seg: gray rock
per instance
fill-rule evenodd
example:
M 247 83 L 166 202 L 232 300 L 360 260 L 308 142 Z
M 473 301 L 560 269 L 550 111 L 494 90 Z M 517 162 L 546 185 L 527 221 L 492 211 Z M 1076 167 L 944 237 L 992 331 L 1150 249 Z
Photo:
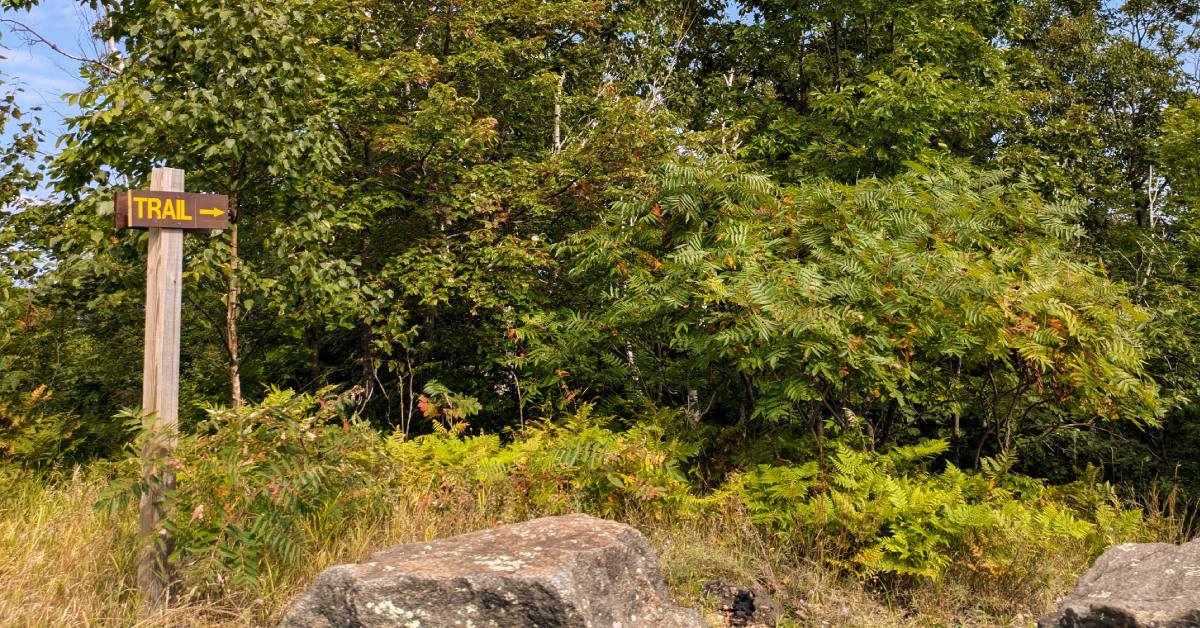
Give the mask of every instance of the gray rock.
M 543 518 L 435 541 L 402 545 L 376 553 L 365 563 L 330 567 L 289 609 L 280 625 L 287 628 L 312 627 L 401 626 L 408 628 L 479 627 L 562 627 L 631 628 L 649 626 L 668 628 L 700 628 L 703 624 L 695 612 L 675 606 L 670 600 L 660 576 L 656 555 L 643 535 L 628 525 L 577 514 Z
M 1142 544 L 1126 543 L 1109 548 L 1082 577 L 1071 594 L 1062 601 L 1057 612 L 1040 620 L 1039 627 L 1089 628 L 1096 627 L 1167 628 L 1200 627 L 1200 539 L 1181 545 L 1158 543 Z

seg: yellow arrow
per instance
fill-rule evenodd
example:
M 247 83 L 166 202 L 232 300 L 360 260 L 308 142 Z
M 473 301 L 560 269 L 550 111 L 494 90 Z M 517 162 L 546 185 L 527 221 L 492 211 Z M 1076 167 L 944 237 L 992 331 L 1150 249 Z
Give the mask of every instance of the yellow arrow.
M 218 217 L 224 214 L 225 212 L 217 208 L 211 208 L 209 209 L 200 209 L 198 210 L 201 215 L 211 216 Z

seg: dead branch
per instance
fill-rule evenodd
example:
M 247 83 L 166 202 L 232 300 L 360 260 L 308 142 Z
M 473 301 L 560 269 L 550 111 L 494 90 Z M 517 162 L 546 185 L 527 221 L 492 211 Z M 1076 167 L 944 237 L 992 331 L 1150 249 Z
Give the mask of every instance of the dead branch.
M 23 36 L 29 44 L 40 43 L 56 53 L 66 58 L 80 63 L 93 64 L 115 75 L 120 73 L 119 69 L 101 60 L 84 57 L 67 51 L 32 28 L 20 21 L 8 18 L 2 18 L 0 23 L 8 26 L 13 32 Z

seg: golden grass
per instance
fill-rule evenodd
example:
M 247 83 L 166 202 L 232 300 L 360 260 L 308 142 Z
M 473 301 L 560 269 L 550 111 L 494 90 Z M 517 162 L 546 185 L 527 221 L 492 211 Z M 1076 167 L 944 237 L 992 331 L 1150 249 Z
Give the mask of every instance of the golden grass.
M 287 606 L 327 565 L 361 560 L 374 551 L 393 544 L 442 537 L 537 514 L 512 512 L 499 515 L 482 497 L 477 505 L 440 513 L 419 507 L 420 500 L 407 500 L 338 529 L 336 535 L 316 530 L 304 542 L 301 566 L 286 573 L 272 573 L 264 577 L 261 597 L 250 599 L 234 595 L 219 599 L 200 599 L 184 590 L 168 611 L 146 619 L 135 586 L 137 540 L 134 509 L 108 516 L 93 508 L 107 482 L 80 472 L 49 484 L 28 478 L 0 480 L 0 626 L 241 626 L 274 624 Z M 742 519 L 733 516 L 673 522 L 638 516 L 632 522 L 645 532 L 659 550 L 665 577 L 677 601 L 700 609 L 714 625 L 721 620 L 699 593 L 703 584 L 718 577 L 739 584 L 756 582 L 768 589 L 791 617 L 783 625 L 843 626 L 1030 625 L 1059 591 L 1042 591 L 1036 599 L 1018 600 L 1007 597 L 1029 591 L 997 589 L 994 600 L 983 604 L 958 582 L 907 586 L 902 604 L 889 596 L 880 585 L 836 575 L 804 556 L 812 553 L 778 545 Z M 1067 587 L 1082 563 L 1064 567 L 1062 588 Z M 984 612 L 993 606 L 999 613 Z
M 0 483 L 5 493 L 0 501 L 0 583 L 0 624 L 22 626 L 72 625 L 77 626 L 132 624 L 137 620 L 132 603 L 134 545 L 133 522 L 99 516 L 89 507 L 99 495 L 101 483 L 75 476 L 52 487 L 44 487 L 28 479 Z

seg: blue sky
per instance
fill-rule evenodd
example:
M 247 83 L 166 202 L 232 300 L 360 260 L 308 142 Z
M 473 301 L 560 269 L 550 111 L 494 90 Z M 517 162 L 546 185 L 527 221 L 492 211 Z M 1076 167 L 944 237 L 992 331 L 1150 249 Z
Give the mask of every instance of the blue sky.
M 27 114 L 36 107 L 41 109 L 35 113 L 41 117 L 46 137 L 41 149 L 43 153 L 54 153 L 56 139 L 64 130 L 63 120 L 77 110 L 63 101 L 63 95 L 77 91 L 85 84 L 79 73 L 79 64 L 40 43 L 28 43 L 28 37 L 15 31 L 12 25 L 5 24 L 0 27 L 0 53 L 4 58 L 0 63 L 0 69 L 5 81 L 20 87 L 23 91 L 18 94 L 18 102 Z M 96 15 L 73 0 L 43 0 L 41 4 L 28 12 L 5 12 L 1 17 L 20 21 L 68 53 L 76 56 L 95 57 L 97 44 L 89 40 L 89 28 Z

